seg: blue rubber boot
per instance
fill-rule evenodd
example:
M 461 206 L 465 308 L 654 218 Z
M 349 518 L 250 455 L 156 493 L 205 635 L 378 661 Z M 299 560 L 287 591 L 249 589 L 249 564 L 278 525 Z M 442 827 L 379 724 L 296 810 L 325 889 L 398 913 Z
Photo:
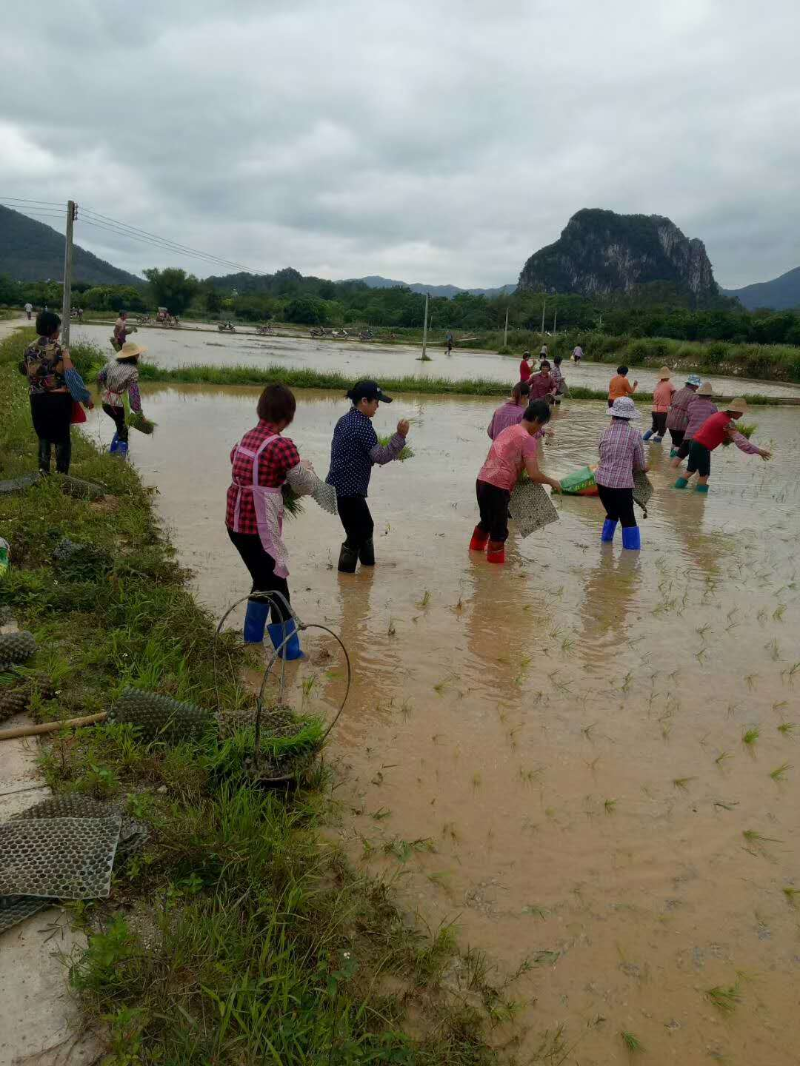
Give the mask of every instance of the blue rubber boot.
M 654 444 L 658 444 L 662 443 L 663 438 L 660 436 L 653 436 L 650 442 Z
M 280 648 L 279 657 L 291 661 L 306 658 L 301 648 L 294 618 L 286 622 L 270 624 L 267 628 L 271 640 L 276 650 Z
M 640 528 L 638 526 L 622 528 L 622 540 L 624 549 L 633 550 L 641 550 L 641 544 Z
M 244 642 L 248 644 L 259 644 L 263 642 L 267 616 L 271 606 L 266 602 L 248 601 L 244 625 Z
M 116 445 L 115 454 L 124 460 L 127 460 L 128 452 L 128 442 L 119 440 Z
M 679 477 L 674 484 L 674 488 L 679 489 L 685 489 L 688 484 L 688 479 L 683 477 Z
M 700 493 L 707 494 L 709 490 L 709 486 L 706 484 L 698 484 L 696 487 L 695 492 Z
M 118 445 L 119 441 L 119 437 L 118 432 L 115 432 L 111 442 L 109 450 L 110 454 L 114 454 L 117 450 Z
M 604 522 L 601 535 L 601 541 L 608 543 L 613 541 L 614 536 L 617 525 L 617 521 L 613 521 L 607 518 Z
M 653 429 L 651 428 L 644 433 L 642 439 L 644 441 L 649 441 L 653 434 Z

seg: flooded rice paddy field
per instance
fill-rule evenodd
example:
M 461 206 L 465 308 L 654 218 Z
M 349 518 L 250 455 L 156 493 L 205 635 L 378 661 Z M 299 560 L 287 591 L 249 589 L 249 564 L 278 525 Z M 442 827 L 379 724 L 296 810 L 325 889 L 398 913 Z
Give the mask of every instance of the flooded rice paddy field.
M 136 336 L 137 341 L 148 348 L 147 360 L 169 369 L 190 365 L 267 367 L 278 364 L 294 369 L 343 372 L 354 377 L 396 377 L 411 375 L 422 378 L 483 379 L 513 383 L 517 380 L 519 359 L 484 351 L 457 350 L 449 357 L 443 349 L 429 348 L 432 362 L 420 363 L 421 346 L 363 344 L 357 341 L 337 341 L 283 336 L 259 337 L 254 333 L 223 334 L 189 329 L 173 330 L 143 327 Z M 718 394 L 729 395 L 745 392 L 773 396 L 799 396 L 800 386 L 783 383 L 750 381 L 740 378 L 711 376 Z M 595 389 L 605 389 L 616 368 L 609 364 L 594 364 L 585 362 L 578 366 L 563 364 L 567 383 Z M 92 340 L 110 353 L 108 341 L 112 327 L 105 325 L 83 325 L 72 330 L 74 340 Z M 631 380 L 638 379 L 642 391 L 651 391 L 657 382 L 657 373 L 653 369 L 635 368 L 628 374 Z
M 489 400 L 402 397 L 375 418 L 379 434 L 409 416 L 414 459 L 375 471 L 370 501 L 376 522 L 377 568 L 349 578 L 335 572 L 341 527 L 312 503 L 288 527 L 294 604 L 303 620 L 324 622 L 340 634 L 352 657 L 356 684 L 329 746 L 343 809 L 340 832 L 356 864 L 392 880 L 402 903 L 434 928 L 455 921 L 462 945 L 485 953 L 493 980 L 518 975 L 503 994 L 520 1005 L 515 1022 L 497 1028 L 496 1040 L 528 1062 L 542 1031 L 564 1023 L 570 1064 L 627 1063 L 622 1030 L 636 1035 L 651 1062 L 690 1064 L 712 1061 L 779 1066 L 797 1063 L 800 1028 L 800 725 L 800 601 L 796 559 L 800 414 L 791 408 L 754 411 L 759 443 L 772 442 L 776 457 L 769 464 L 731 448 L 715 452 L 709 496 L 674 491 L 665 448 L 650 447 L 655 494 L 643 526 L 641 555 L 599 545 L 602 511 L 597 499 L 556 499 L 561 521 L 524 541 L 512 534 L 503 569 L 466 550 L 476 515 L 474 479 L 488 447 Z M 152 439 L 132 432 L 131 457 L 152 485 L 183 562 L 195 569 L 198 595 L 217 615 L 249 587 L 223 525 L 229 449 L 253 423 L 257 389 L 145 388 L 145 412 L 159 424 Z M 559 415 L 542 466 L 556 476 L 594 460 L 596 439 L 607 422 L 603 404 L 574 402 Z M 291 435 L 324 476 L 333 426 L 346 404 L 328 393 L 301 392 Z M 307 638 L 312 661 L 300 668 L 315 707 L 341 694 L 341 670 L 320 660 L 321 639 Z M 86 430 L 110 439 L 111 421 L 95 411 Z

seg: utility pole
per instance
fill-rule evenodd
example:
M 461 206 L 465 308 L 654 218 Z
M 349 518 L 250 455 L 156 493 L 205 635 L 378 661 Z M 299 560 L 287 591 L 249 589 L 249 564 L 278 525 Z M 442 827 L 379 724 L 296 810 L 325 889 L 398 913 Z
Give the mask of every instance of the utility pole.
M 556 334 L 557 318 L 557 305 L 554 311 L 553 333 L 555 336 Z
M 63 287 L 62 314 L 61 342 L 63 347 L 69 347 L 70 335 L 71 295 L 73 245 L 73 225 L 77 215 L 77 205 L 69 199 L 67 206 L 65 244 Z
M 509 308 L 507 307 L 506 311 L 505 320 L 504 335 L 504 339 L 503 346 L 507 348 L 508 332 Z
M 425 299 L 424 324 L 423 329 L 423 336 L 422 357 L 423 361 L 426 357 L 428 325 L 428 316 L 429 294 L 426 292 Z
M 542 318 L 541 328 L 542 340 L 544 336 L 545 326 L 545 315 L 546 301 L 546 297 L 543 297 Z

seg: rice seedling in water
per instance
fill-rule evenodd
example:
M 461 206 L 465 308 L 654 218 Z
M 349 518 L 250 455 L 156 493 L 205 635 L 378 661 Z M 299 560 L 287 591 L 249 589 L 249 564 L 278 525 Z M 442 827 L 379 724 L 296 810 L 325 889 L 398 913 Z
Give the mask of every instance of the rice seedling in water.
M 786 604 L 779 604 L 774 611 L 772 616 L 773 620 L 781 622 L 783 621 L 783 616 L 785 612 L 786 608 Z
M 759 727 L 751 727 L 744 732 L 742 736 L 742 742 L 746 745 L 752 747 L 758 739 L 760 735 L 760 731 Z
M 614 813 L 616 809 L 617 801 L 616 799 L 606 799 L 604 802 L 604 810 L 607 815 Z
M 775 768 L 769 775 L 773 781 L 782 781 L 791 768 L 791 764 L 787 762 Z
M 732 753 L 727 751 L 723 751 L 714 760 L 716 765 L 722 765 L 724 762 L 733 757 Z
M 390 619 L 388 627 L 387 635 L 390 637 L 394 637 L 396 634 L 396 628 L 394 620 Z
M 777 728 L 779 732 L 785 736 L 792 736 L 797 726 L 793 723 L 787 722 L 779 724 Z
M 780 653 L 780 648 L 776 639 L 774 639 L 765 645 L 765 649 L 769 651 L 772 661 L 779 661 L 781 656 Z
M 431 601 L 431 595 L 430 591 L 426 589 L 420 601 L 418 601 L 417 606 L 422 609 L 424 609 L 428 606 Z
M 740 992 L 740 985 L 738 981 L 733 985 L 726 987 L 720 986 L 716 986 L 710 989 L 706 990 L 705 995 L 714 1006 L 722 1013 L 728 1015 L 734 1012 L 741 999 Z
M 527 905 L 522 908 L 522 914 L 538 918 L 542 920 L 546 919 L 549 913 L 545 908 L 534 905 Z
M 642 1043 L 631 1031 L 623 1030 L 620 1035 L 625 1046 L 629 1052 L 633 1053 L 640 1052 L 644 1050 Z
M 385 807 L 381 807 L 372 813 L 371 816 L 374 820 L 379 821 L 387 818 L 391 816 L 391 810 Z
M 742 834 L 745 840 L 751 843 L 760 844 L 774 842 L 782 842 L 777 838 L 767 838 L 757 831 L 753 830 L 745 830 Z
M 791 684 L 793 681 L 795 676 L 800 670 L 800 661 L 793 664 L 786 672 L 788 678 Z
M 557 951 L 545 949 L 537 952 L 533 956 L 532 961 L 534 965 L 553 965 L 557 962 L 561 955 L 560 951 Z
M 749 674 L 744 677 L 744 680 L 748 688 L 751 692 L 755 686 L 755 683 L 759 676 L 760 675 L 754 674 Z
M 673 779 L 673 785 L 678 788 L 686 791 L 689 783 L 697 778 L 689 776 L 691 777 L 685 777 Z
M 435 848 L 430 838 L 419 838 L 410 842 L 400 838 L 394 838 L 390 841 L 386 842 L 383 846 L 383 853 L 389 855 L 393 855 L 400 863 L 405 864 L 414 853 L 425 852 L 435 852 Z
M 795 906 L 797 898 L 800 897 L 800 889 L 789 886 L 785 886 L 782 890 L 787 900 L 791 905 Z
M 480 772 L 475 772 L 472 777 L 472 786 L 474 790 L 480 787 L 482 783 L 482 777 Z

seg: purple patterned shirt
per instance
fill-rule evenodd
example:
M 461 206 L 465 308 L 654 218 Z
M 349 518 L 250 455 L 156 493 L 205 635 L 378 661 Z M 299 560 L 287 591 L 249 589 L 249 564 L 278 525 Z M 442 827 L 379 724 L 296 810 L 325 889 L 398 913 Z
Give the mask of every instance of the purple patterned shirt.
M 637 470 L 644 470 L 645 464 L 644 451 L 640 432 L 627 422 L 613 421 L 604 433 L 599 444 L 600 462 L 595 472 L 596 484 L 609 488 L 634 488 L 633 472 Z
M 687 409 L 688 413 L 688 420 L 685 429 L 685 440 L 691 440 L 709 416 L 717 413 L 718 409 L 716 405 L 709 399 L 695 395 L 695 397 L 689 404 Z

